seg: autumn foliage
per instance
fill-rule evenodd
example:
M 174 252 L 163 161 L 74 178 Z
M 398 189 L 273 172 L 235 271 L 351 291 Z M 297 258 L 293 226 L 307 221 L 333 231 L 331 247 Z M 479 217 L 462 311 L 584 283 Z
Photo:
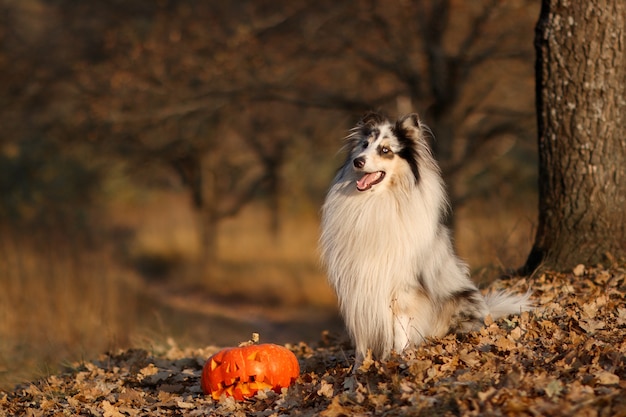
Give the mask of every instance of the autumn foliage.
M 515 290 L 533 289 L 538 308 L 532 312 L 486 324 L 479 332 L 430 340 L 407 354 L 384 361 L 365 360 L 361 367 L 354 369 L 354 350 L 340 338 L 325 334 L 317 345 L 299 344 L 290 346 L 302 367 L 301 375 L 288 391 L 261 390 L 242 403 L 227 395 L 216 399 L 202 392 L 201 383 L 206 358 L 220 351 L 214 347 L 182 350 L 174 346 L 154 356 L 143 350 L 132 350 L 106 356 L 99 361 L 77 364 L 71 372 L 22 386 L 10 393 L 0 394 L 0 410 L 10 415 L 82 415 L 87 413 L 106 416 L 139 415 L 169 416 L 234 415 L 267 416 L 271 415 L 326 416 L 358 415 L 479 416 L 537 415 L 546 416 L 614 416 L 626 414 L 626 299 L 626 267 L 586 268 L 581 265 L 569 273 L 548 273 L 533 277 L 508 281 L 502 285 Z

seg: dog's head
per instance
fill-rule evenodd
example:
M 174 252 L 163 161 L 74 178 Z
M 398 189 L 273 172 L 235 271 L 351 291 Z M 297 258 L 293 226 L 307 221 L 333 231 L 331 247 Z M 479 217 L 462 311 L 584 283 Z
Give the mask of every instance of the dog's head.
M 378 113 L 369 113 L 352 130 L 347 139 L 348 157 L 345 169 L 349 165 L 357 178 L 356 183 L 357 190 L 362 191 L 382 189 L 403 183 L 407 184 L 411 183 L 416 184 L 420 181 L 421 170 L 430 168 L 438 170 L 437 166 L 432 157 L 425 135 L 429 130 L 421 123 L 417 114 L 410 114 L 401 118 L 394 123 Z

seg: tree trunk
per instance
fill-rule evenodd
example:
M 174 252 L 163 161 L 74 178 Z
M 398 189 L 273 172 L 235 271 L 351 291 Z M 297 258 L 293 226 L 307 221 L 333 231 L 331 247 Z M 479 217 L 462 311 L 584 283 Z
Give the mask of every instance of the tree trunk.
M 218 192 L 216 188 L 214 165 L 212 160 L 206 161 L 210 157 L 203 155 L 198 149 L 192 148 L 179 155 L 175 155 L 170 162 L 191 194 L 191 203 L 195 214 L 201 248 L 199 264 L 204 274 L 212 276 L 217 260 L 217 231 L 220 218 L 216 201 Z
M 218 174 L 216 173 L 215 155 L 207 154 L 200 157 L 202 179 L 200 192 L 202 196 L 203 204 L 197 208 L 200 232 L 201 254 L 200 264 L 204 274 L 209 279 L 213 278 L 218 258 L 218 225 L 221 218 L 219 211 L 219 192 L 217 188 L 217 182 Z
M 591 265 L 606 261 L 626 259 L 626 38 L 626 3 L 622 0 L 591 0 L 576 2 L 565 0 L 543 0 L 541 13 L 536 29 L 536 87 L 539 157 L 539 223 L 535 242 L 524 269 L 529 272 L 539 267 L 567 271 L 579 263 Z
M 268 185 L 268 191 L 270 215 L 270 229 L 272 236 L 275 240 L 279 238 L 281 225 L 280 206 L 280 200 L 282 188 L 280 173 L 280 169 L 283 163 L 282 160 L 281 150 L 279 150 L 271 165 L 267 165 L 267 169 L 269 178 Z
M 209 206 L 197 211 L 198 224 L 199 228 L 201 248 L 199 263 L 205 278 L 212 279 L 215 273 L 218 259 L 218 229 L 219 219 L 214 211 L 214 207 Z

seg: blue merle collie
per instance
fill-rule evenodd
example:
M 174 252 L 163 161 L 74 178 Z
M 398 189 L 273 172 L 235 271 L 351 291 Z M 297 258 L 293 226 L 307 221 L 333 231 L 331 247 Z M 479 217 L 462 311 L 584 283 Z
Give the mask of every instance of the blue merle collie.
M 369 349 L 374 357 L 383 359 L 393 351 L 400 353 L 430 337 L 440 337 L 450 332 L 466 332 L 480 328 L 486 315 L 490 314 L 494 319 L 530 309 L 528 296 L 498 292 L 483 296 L 469 277 L 468 267 L 454 252 L 449 231 L 443 222 L 449 207 L 441 174 L 427 141 L 429 130 L 415 114 L 406 115 L 394 123 L 379 114 L 373 113 L 365 116 L 350 133 L 346 140 L 347 159 L 334 178 L 322 209 L 322 231 L 320 241 L 322 259 L 339 300 L 341 313 L 356 349 L 357 364 L 361 362 Z

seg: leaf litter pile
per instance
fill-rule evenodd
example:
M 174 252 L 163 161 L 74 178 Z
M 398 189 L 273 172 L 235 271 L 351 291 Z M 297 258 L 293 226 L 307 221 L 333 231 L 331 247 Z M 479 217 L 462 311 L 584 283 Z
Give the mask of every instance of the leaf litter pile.
M 516 291 L 532 288 L 537 310 L 495 322 L 489 320 L 480 332 L 431 340 L 406 354 L 381 362 L 367 358 L 359 369 L 353 369 L 353 351 L 348 344 L 324 335 L 317 346 L 302 344 L 287 346 L 297 355 L 302 371 L 296 383 L 279 394 L 269 391 L 260 392 L 252 399 L 242 402 L 223 397 L 217 402 L 201 392 L 200 378 L 204 362 L 219 348 L 181 349 L 174 346 L 158 355 L 141 350 L 131 350 L 105 356 L 94 362 L 78 364 L 66 373 L 17 387 L 13 392 L 0 393 L 0 415 L 54 416 L 75 415 L 114 417 L 147 415 L 162 416 L 247 415 L 260 416 L 425 415 L 541 415 L 626 416 L 626 268 L 586 268 L 581 265 L 568 274 L 548 273 L 529 278 L 516 278 L 498 284 Z

